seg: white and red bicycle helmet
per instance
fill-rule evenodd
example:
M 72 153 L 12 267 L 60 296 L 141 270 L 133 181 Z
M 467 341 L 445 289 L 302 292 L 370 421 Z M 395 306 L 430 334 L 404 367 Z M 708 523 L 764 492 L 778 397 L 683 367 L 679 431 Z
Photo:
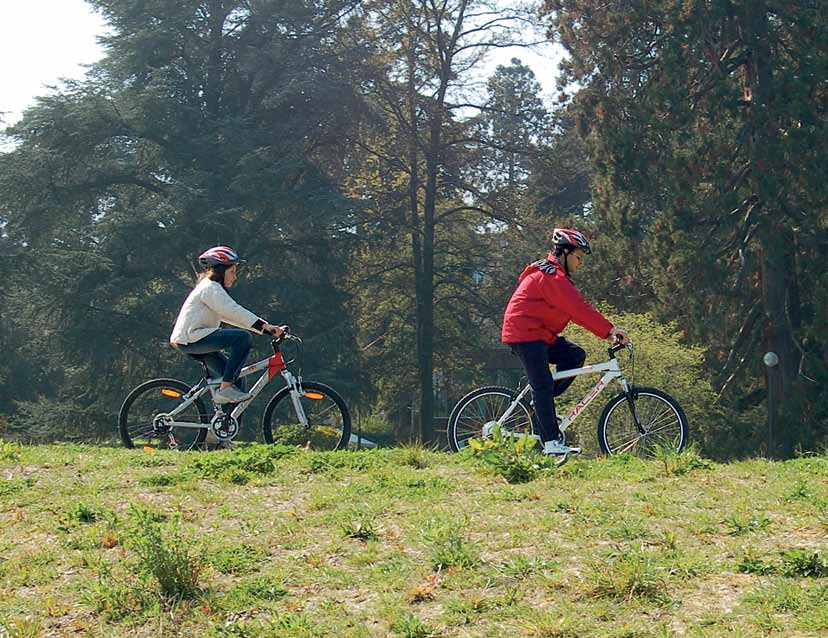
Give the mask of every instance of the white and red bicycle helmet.
M 198 259 L 201 266 L 206 269 L 215 266 L 230 266 L 241 261 L 235 250 L 227 246 L 217 246 L 209 249 L 202 253 Z
M 591 247 L 585 235 L 576 229 L 558 228 L 554 228 L 552 238 L 553 245 L 558 246 L 578 248 L 582 249 L 587 254 L 591 254 Z

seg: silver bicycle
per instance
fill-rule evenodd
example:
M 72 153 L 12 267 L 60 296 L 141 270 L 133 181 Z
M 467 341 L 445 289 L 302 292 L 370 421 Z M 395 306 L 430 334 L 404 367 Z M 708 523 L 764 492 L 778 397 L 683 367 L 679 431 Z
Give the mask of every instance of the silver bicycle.
M 673 397 L 658 389 L 632 386 L 627 382 L 616 357 L 617 352 L 629 346 L 632 355 L 632 345 L 617 344 L 608 349 L 609 361 L 553 374 L 553 379 L 558 380 L 590 374 L 604 374 L 597 384 L 564 416 L 559 418 L 559 428 L 563 434 L 595 398 L 615 380 L 622 390 L 607 403 L 598 419 L 597 436 L 601 451 L 605 454 L 629 453 L 645 457 L 652 457 L 656 450 L 670 449 L 681 452 L 688 440 L 688 421 L 680 405 Z M 465 447 L 471 437 L 484 438 L 490 436 L 495 427 L 517 436 L 534 436 L 539 430 L 528 384 L 516 391 L 505 387 L 493 386 L 481 387 L 465 395 L 453 408 L 448 423 L 448 441 L 452 450 L 457 451 Z
M 295 376 L 287 367 L 297 359 L 285 360 L 279 347 L 285 342 L 293 343 L 301 355 L 301 338 L 286 333 L 283 337 L 271 341 L 274 355 L 242 368 L 239 378 L 262 372 L 261 376 L 249 391 L 251 398 L 239 404 L 215 405 L 212 411 L 207 409 L 221 382 L 221 378 L 209 378 L 209 372 L 204 362 L 204 376 L 194 387 L 175 379 L 164 378 L 147 381 L 130 392 L 124 401 L 119 414 L 119 431 L 123 444 L 129 448 L 140 446 L 147 448 L 162 447 L 183 450 L 203 448 L 233 440 L 239 432 L 241 415 L 274 377 L 279 376 L 285 384 L 268 402 L 262 417 L 262 436 L 265 442 L 299 445 L 310 449 L 331 450 L 347 448 L 351 437 L 351 417 L 346 403 L 333 388 L 318 382 L 304 381 L 301 376 L 301 364 Z

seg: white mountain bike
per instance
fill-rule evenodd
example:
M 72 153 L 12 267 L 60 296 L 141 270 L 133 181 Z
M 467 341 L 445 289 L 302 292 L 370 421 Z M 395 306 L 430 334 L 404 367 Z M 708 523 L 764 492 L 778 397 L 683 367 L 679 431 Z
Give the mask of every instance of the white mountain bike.
M 274 355 L 241 369 L 240 378 L 259 372 L 263 373 L 250 390 L 251 398 L 239 404 L 217 405 L 209 412 L 204 399 L 211 399 L 220 386 L 221 378 L 211 378 L 203 359 L 204 376 L 194 387 L 175 379 L 164 378 L 147 381 L 131 391 L 124 401 L 119 414 L 119 430 L 123 444 L 129 448 L 140 446 L 153 448 L 158 446 L 181 450 L 204 448 L 234 439 L 239 431 L 241 415 L 272 378 L 279 375 L 286 384 L 268 402 L 262 417 L 262 435 L 265 442 L 301 445 L 310 449 L 331 450 L 346 448 L 351 438 L 351 417 L 346 403 L 336 391 L 325 384 L 301 380 L 301 364 L 296 376 L 287 367 L 295 358 L 285 362 L 279 346 L 286 341 L 294 343 L 301 354 L 301 338 L 287 334 L 271 342 Z
M 601 379 L 567 415 L 559 419 L 559 428 L 563 434 L 591 402 L 613 381 L 620 383 L 621 391 L 606 404 L 598 420 L 597 436 L 601 451 L 605 454 L 629 453 L 650 458 L 659 449 L 683 450 L 688 440 L 688 423 L 683 410 L 675 399 L 659 389 L 630 386 L 621 370 L 615 355 L 619 350 L 629 347 L 632 356 L 632 345 L 617 344 L 608 349 L 609 360 L 604 363 L 553 373 L 553 379 L 558 380 L 589 374 L 604 373 Z M 452 450 L 459 451 L 472 437 L 483 438 L 490 436 L 495 426 L 515 436 L 532 436 L 540 431 L 533 405 L 530 401 L 530 386 L 527 384 L 517 392 L 508 388 L 495 386 L 481 387 L 465 395 L 453 408 L 448 423 L 448 441 Z

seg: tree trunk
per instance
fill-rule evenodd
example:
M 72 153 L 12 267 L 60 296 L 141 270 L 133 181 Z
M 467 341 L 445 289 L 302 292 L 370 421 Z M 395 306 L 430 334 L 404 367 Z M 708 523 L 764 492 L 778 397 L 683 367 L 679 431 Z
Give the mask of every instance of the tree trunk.
M 774 352 L 779 356 L 778 370 L 766 376 L 768 391 L 777 397 L 783 414 L 789 411 L 784 408 L 793 401 L 793 391 L 798 372 L 798 358 L 788 314 L 789 290 L 795 289 L 796 273 L 793 238 L 785 219 L 785 196 L 768 177 L 777 158 L 777 125 L 772 116 L 772 66 L 766 0 L 755 0 L 745 3 L 747 32 L 750 38 L 750 58 L 747 66 L 752 132 L 750 143 L 751 183 L 752 189 L 762 207 L 759 237 L 761 244 L 761 278 L 765 344 L 766 350 Z
M 420 399 L 420 429 L 423 442 L 431 442 L 434 438 L 433 417 L 433 368 L 434 316 L 434 249 L 436 200 L 442 119 L 439 112 L 432 114 L 431 127 L 426 162 L 426 176 L 423 233 L 422 268 L 417 286 L 418 297 L 417 304 L 417 314 L 418 358 L 421 394 Z
M 415 318 L 416 324 L 416 351 L 420 385 L 420 418 L 419 440 L 427 442 L 433 438 L 432 428 L 424 426 L 432 423 L 432 372 L 433 315 L 431 308 L 433 289 L 430 293 L 427 282 L 433 281 L 433 246 L 428 243 L 433 241 L 433 228 L 429 233 L 427 213 L 422 225 L 419 214 L 419 160 L 417 126 L 416 43 L 412 35 L 408 57 L 408 112 L 410 132 L 408 153 L 410 169 L 409 182 L 409 205 L 411 220 L 411 236 L 414 267 L 416 306 Z M 412 412 L 415 406 L 412 400 Z

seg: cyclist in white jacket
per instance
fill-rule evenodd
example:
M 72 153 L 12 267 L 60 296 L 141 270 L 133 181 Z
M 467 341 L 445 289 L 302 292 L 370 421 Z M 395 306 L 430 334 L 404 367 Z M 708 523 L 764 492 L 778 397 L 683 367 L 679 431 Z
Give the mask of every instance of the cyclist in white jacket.
M 249 399 L 250 395 L 233 386 L 251 348 L 252 342 L 251 331 L 261 334 L 268 333 L 278 337 L 284 333 L 283 328 L 270 324 L 234 301 L 227 292 L 237 281 L 237 267 L 240 262 L 239 256 L 233 249 L 226 246 L 216 246 L 199 255 L 199 263 L 205 271 L 181 308 L 170 338 L 171 344 L 180 351 L 203 359 L 211 373 L 223 376 L 219 390 L 214 397 L 215 403 L 237 403 Z M 237 328 L 220 328 L 221 322 L 239 327 Z M 221 351 L 228 347 L 231 354 L 227 358 Z

